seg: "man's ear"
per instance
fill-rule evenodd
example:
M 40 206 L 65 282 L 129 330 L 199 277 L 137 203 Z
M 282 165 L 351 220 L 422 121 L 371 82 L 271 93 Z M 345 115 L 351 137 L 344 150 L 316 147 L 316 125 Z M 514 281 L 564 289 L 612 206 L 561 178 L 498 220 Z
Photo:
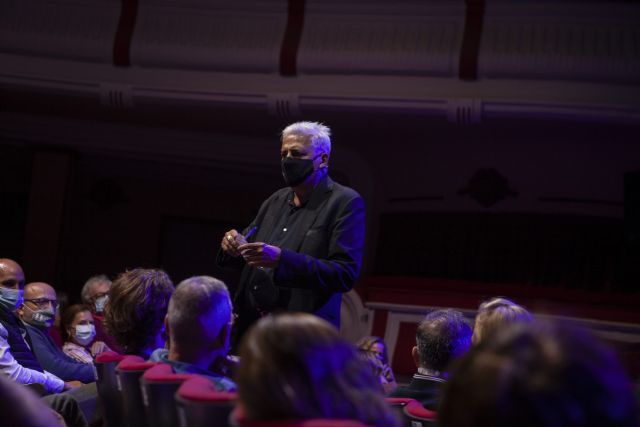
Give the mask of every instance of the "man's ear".
M 22 319 L 24 319 L 24 309 L 25 307 L 23 303 L 16 311 L 17 315 Z
M 417 346 L 414 346 L 412 349 L 411 356 L 412 354 L 412 358 L 417 369 L 418 368 L 421 366 L 420 363 L 420 358 Z
M 329 164 L 329 156 L 327 153 L 323 153 L 321 156 L 321 162 L 319 166 L 322 168 L 328 168 Z
M 221 348 L 226 345 L 228 337 L 230 333 L 232 325 L 230 323 L 223 325 L 217 337 L 215 338 L 214 343 L 215 347 L 213 348 Z

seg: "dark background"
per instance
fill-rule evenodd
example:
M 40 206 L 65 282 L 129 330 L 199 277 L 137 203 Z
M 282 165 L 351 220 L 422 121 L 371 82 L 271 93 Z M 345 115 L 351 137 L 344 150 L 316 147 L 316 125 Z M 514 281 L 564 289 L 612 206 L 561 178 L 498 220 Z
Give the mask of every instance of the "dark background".
M 0 23 L 0 183 L 0 255 L 22 263 L 29 281 L 44 280 L 77 299 L 80 287 L 90 275 L 105 273 L 112 277 L 125 269 L 141 266 L 165 268 L 176 282 L 195 274 L 212 274 L 234 286 L 237 275 L 217 269 L 213 261 L 224 230 L 245 227 L 266 197 L 283 185 L 279 170 L 279 132 L 294 120 L 326 122 L 333 130 L 332 177 L 359 190 L 367 202 L 367 245 L 363 276 L 400 275 L 458 279 L 619 293 L 637 293 L 640 280 L 640 59 L 637 47 L 639 7 L 636 2 L 390 2 L 326 2 L 322 7 L 306 2 L 195 3 L 129 2 L 129 10 L 116 3 L 60 1 L 54 6 L 35 1 L 9 1 Z

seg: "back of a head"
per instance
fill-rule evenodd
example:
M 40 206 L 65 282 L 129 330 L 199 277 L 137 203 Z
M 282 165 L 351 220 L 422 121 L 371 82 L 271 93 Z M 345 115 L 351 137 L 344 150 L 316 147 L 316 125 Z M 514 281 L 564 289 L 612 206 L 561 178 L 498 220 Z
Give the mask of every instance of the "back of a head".
M 123 348 L 126 353 L 142 355 L 150 349 L 162 327 L 170 298 L 174 290 L 174 286 L 169 277 L 164 271 L 157 269 L 145 269 L 137 268 L 120 274 L 111 287 L 109 293 L 109 299 L 105 308 L 105 326 L 109 332 Z
M 477 344 L 487 337 L 501 330 L 507 325 L 514 323 L 529 322 L 532 320 L 531 314 L 523 307 L 505 298 L 497 297 L 484 302 L 480 305 L 475 320 L 472 339 L 473 344 Z
M 489 337 L 462 358 L 446 387 L 439 413 L 439 424 L 444 427 L 518 426 L 523 427 L 630 427 L 636 425 L 635 404 L 630 382 L 613 353 L 584 331 L 554 323 L 512 324 L 500 332 Z
M 253 326 L 242 342 L 237 380 L 240 401 L 249 420 L 309 419 L 313 418 L 354 419 L 371 425 L 384 426 L 396 426 L 395 415 L 386 403 L 370 367 L 360 359 L 354 346 L 341 338 L 335 328 L 327 322 L 310 314 L 292 313 L 265 317 Z
M 168 319 L 172 343 L 183 349 L 190 348 L 194 346 L 209 346 L 218 336 L 223 327 L 230 323 L 232 314 L 232 307 L 228 290 L 224 282 L 209 276 L 196 276 L 182 281 L 177 287 L 170 300 L 168 310 Z
M 445 372 L 451 361 L 465 353 L 470 348 L 472 331 L 461 312 L 449 309 L 444 310 L 436 310 L 428 313 L 418 326 L 416 333 L 416 340 L 421 367 L 440 372 Z

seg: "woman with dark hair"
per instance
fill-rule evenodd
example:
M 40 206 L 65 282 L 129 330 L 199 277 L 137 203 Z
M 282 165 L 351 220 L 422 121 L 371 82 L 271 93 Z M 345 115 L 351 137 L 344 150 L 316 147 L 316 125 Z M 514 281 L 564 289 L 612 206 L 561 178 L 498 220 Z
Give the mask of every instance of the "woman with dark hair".
M 108 332 L 124 350 L 126 354 L 137 355 L 147 359 L 155 349 L 165 347 L 165 338 L 164 319 L 166 315 L 169 301 L 174 290 L 174 286 L 167 273 L 158 269 L 137 269 L 121 273 L 111 286 L 105 308 L 105 326 Z
M 94 321 L 90 310 L 87 306 L 80 304 L 76 304 L 66 308 L 61 317 L 61 335 L 64 343 L 63 348 L 63 352 L 74 359 L 80 362 L 89 364 L 93 363 L 94 357 L 105 351 L 110 351 L 109 347 L 103 342 L 94 340 L 96 335 Z
M 370 363 L 374 373 L 377 377 L 385 393 L 388 394 L 394 391 L 397 387 L 397 383 L 389 362 L 386 344 L 382 338 L 375 336 L 365 336 L 356 343 L 356 346 L 360 352 L 361 356 Z
M 359 356 L 355 347 L 340 337 L 334 326 L 315 316 L 303 313 L 289 313 L 265 317 L 252 327 L 242 343 L 240 353 L 240 364 L 237 375 L 239 395 L 239 407 L 249 421 L 308 419 L 318 418 L 356 420 L 369 425 L 391 427 L 399 425 L 394 412 L 384 399 L 379 385 L 369 366 Z

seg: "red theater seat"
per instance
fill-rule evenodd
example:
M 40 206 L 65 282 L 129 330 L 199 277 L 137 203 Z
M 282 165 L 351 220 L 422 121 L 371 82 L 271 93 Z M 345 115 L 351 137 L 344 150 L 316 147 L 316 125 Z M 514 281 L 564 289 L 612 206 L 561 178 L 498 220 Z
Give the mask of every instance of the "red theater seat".
M 414 399 L 408 398 L 389 398 L 391 397 L 385 399 L 391 406 L 395 408 L 402 417 L 404 421 L 404 425 L 408 427 L 434 426 L 436 425 L 437 413 L 423 407 L 421 403 Z
M 124 412 L 124 425 L 132 427 L 143 427 L 147 425 L 145 412 L 140 385 L 140 378 L 145 371 L 156 365 L 155 363 L 146 362 L 142 357 L 129 355 L 123 358 L 116 368 L 118 383 L 122 396 Z
M 175 400 L 175 394 L 182 383 L 186 380 L 195 376 L 188 374 L 175 374 L 170 364 L 160 363 L 145 371 L 140 382 L 147 423 L 149 426 L 158 427 L 171 427 L 178 426 L 179 422 L 177 408 Z
M 124 415 L 121 394 L 118 388 L 116 372 L 116 366 L 124 357 L 117 353 L 108 351 L 100 354 L 96 358 L 94 363 L 97 373 L 97 388 L 100 404 L 103 409 L 103 418 L 106 427 L 118 427 L 123 425 Z
M 213 383 L 206 377 L 195 376 L 183 382 L 178 389 L 176 396 L 179 417 L 182 425 L 193 427 L 208 427 L 212 426 L 221 427 L 225 427 L 229 426 L 229 416 L 235 404 L 237 393 L 223 392 L 217 391 Z
M 356 420 L 342 419 L 317 419 L 295 420 L 279 420 L 259 421 L 247 420 L 242 410 L 238 407 L 236 407 L 231 415 L 231 417 L 239 427 L 368 427 L 368 425 Z

